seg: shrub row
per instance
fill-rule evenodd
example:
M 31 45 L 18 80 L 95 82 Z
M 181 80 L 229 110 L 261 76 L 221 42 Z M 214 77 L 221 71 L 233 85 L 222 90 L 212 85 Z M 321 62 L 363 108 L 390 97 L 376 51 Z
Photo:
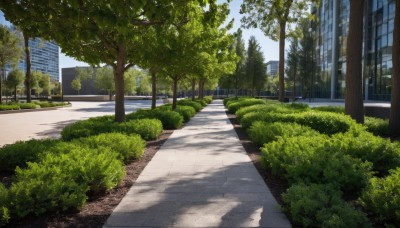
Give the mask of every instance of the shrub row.
M 187 106 L 191 106 L 192 107 L 197 111 L 195 112 L 199 112 L 202 108 L 208 104 L 202 102 L 202 101 L 199 100 L 193 101 L 187 99 L 177 100 L 177 105 Z M 203 105 L 204 103 L 204 106 Z
M 140 109 L 135 112 L 126 115 L 126 121 L 128 121 L 142 119 L 146 118 L 151 119 L 155 119 L 161 121 L 163 129 L 176 129 L 182 126 L 183 122 L 183 118 L 178 112 L 166 110 L 156 109 Z
M 126 122 L 118 123 L 114 122 L 113 116 L 103 116 L 99 117 L 95 117 L 85 120 L 76 122 L 72 124 L 67 126 L 62 130 L 61 135 L 63 140 L 69 141 L 76 138 L 85 137 L 101 134 L 101 133 L 118 132 L 126 134 L 139 134 L 143 139 L 148 140 L 156 139 L 162 132 L 163 129 L 160 121 L 156 119 L 140 119 L 130 120 Z
M 145 146 L 145 141 L 138 135 L 127 135 L 119 133 L 108 133 L 89 137 L 76 139 L 68 143 L 55 140 L 51 141 L 42 147 L 38 146 L 39 140 L 18 143 L 21 149 L 25 146 L 29 151 L 29 145 L 35 145 L 43 150 L 34 158 L 27 156 L 25 159 L 21 156 L 20 164 L 24 164 L 27 168 L 16 167 L 16 177 L 9 190 L 0 185 L 0 221 L 6 223 L 11 215 L 17 217 L 23 217 L 32 213 L 37 215 L 50 211 L 62 211 L 70 209 L 79 209 L 86 201 L 88 197 L 101 193 L 117 185 L 122 179 L 125 173 L 123 163 L 133 159 L 137 159 L 143 154 Z M 32 163 L 28 160 L 36 160 Z M 7 167 L 11 167 L 10 163 Z
M 12 102 L 14 103 L 4 104 L 0 104 L 0 111 L 14 110 L 27 109 L 35 109 L 39 107 L 43 108 L 45 107 L 49 107 L 64 106 L 68 104 L 69 103 L 63 102 L 41 102 L 23 103 L 18 103 Z
M 228 112 L 232 114 L 233 114 L 242 107 L 244 107 L 259 104 L 263 104 L 267 103 L 263 100 L 251 98 L 247 98 L 249 99 L 241 99 L 234 101 L 236 100 L 232 100 L 227 102 Z
M 196 113 L 196 109 L 191 106 L 189 106 L 177 105 L 175 112 L 179 113 L 183 118 L 184 120 L 184 122 L 188 122 Z M 170 104 L 166 104 L 168 105 L 164 105 L 157 107 L 158 109 L 172 111 L 172 105 Z
M 364 207 L 368 210 L 371 215 L 376 214 L 383 223 L 398 226 L 400 219 L 399 201 L 400 175 L 400 144 L 375 136 L 367 130 L 377 135 L 384 135 L 387 128 L 387 121 L 371 118 L 367 118 L 364 126 L 357 124 L 347 116 L 343 115 L 343 108 L 331 107 L 316 108 L 312 111 L 307 111 L 307 108 L 299 106 L 297 110 L 281 104 L 262 104 L 241 108 L 236 113 L 243 126 L 248 128 L 249 135 L 255 143 L 264 144 L 262 151 L 262 165 L 270 169 L 273 175 L 287 178 L 291 186 L 282 197 L 296 225 L 311 227 L 370 227 L 366 214 L 360 211 L 342 199 L 355 199 L 361 196 Z

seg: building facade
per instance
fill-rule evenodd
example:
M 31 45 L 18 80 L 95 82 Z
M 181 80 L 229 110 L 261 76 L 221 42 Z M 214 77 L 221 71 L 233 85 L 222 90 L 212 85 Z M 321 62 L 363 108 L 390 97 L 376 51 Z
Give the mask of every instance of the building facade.
M 348 0 L 321 0 L 320 8 L 316 11 L 320 22 L 315 29 L 315 34 L 317 66 L 316 79 L 314 87 L 314 97 L 320 98 L 339 99 L 343 99 L 345 95 L 346 60 L 347 37 L 349 22 L 349 13 L 350 9 Z M 364 21 L 364 29 L 363 40 L 363 91 L 365 100 L 390 100 L 391 88 L 392 56 L 393 36 L 394 22 L 395 0 L 366 0 L 365 4 Z
M 55 42 L 49 41 L 45 41 L 38 38 L 28 40 L 29 44 L 31 57 L 31 71 L 35 71 L 37 70 L 50 75 L 51 80 L 59 81 L 60 78 L 59 73 L 59 46 Z M 0 24 L 4 25 L 8 27 L 12 30 L 16 29 L 6 20 L 5 20 L 3 12 L 0 11 Z M 18 68 L 23 71 L 26 71 L 26 63 L 25 58 L 19 62 Z M 9 66 L 6 69 L 6 73 L 12 69 Z M 23 47 L 23 40 L 21 34 L 21 40 L 22 40 L 21 44 Z
M 266 71 L 267 75 L 271 76 L 271 77 L 276 75 L 278 72 L 279 61 L 270 61 L 266 63 L 266 69 L 267 69 Z

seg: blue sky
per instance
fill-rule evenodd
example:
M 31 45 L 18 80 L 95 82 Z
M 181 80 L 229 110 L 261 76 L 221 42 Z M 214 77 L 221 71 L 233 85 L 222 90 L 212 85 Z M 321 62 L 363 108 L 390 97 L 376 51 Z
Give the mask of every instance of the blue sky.
M 247 41 L 250 37 L 250 36 L 254 35 L 259 43 L 264 54 L 266 62 L 272 60 L 278 60 L 279 54 L 279 46 L 277 42 L 273 41 L 268 38 L 258 29 L 243 29 L 242 27 L 243 33 L 243 37 L 247 46 Z M 242 17 L 239 12 L 242 1 L 240 0 L 234 0 L 229 4 L 230 8 L 230 14 L 228 20 L 234 19 L 234 26 L 231 32 L 235 32 L 241 25 L 240 20 Z M 87 66 L 88 64 L 81 62 L 77 61 L 73 58 L 69 57 L 62 53 L 60 53 L 60 68 L 63 68 L 79 66 Z M 225 2 L 223 1 L 217 1 L 220 2 Z

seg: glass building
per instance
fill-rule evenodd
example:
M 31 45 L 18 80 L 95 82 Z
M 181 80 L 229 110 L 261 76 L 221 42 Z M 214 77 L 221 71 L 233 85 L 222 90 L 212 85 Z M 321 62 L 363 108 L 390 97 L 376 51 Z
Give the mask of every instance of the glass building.
M 317 66 L 316 79 L 314 87 L 314 97 L 318 98 L 343 99 L 345 94 L 346 60 L 347 37 L 349 22 L 349 11 L 350 9 L 348 0 L 321 0 L 320 8 L 317 11 L 319 24 L 315 30 L 316 34 L 316 48 Z M 391 86 L 392 56 L 395 0 L 366 0 L 364 16 L 363 53 L 363 87 L 365 100 L 390 100 Z
M 38 38 L 30 39 L 29 42 L 31 57 L 31 71 L 39 70 L 50 75 L 50 78 L 53 80 L 59 81 L 60 77 L 59 76 L 59 46 L 55 42 L 49 41 L 45 41 Z M 6 20 L 5 20 L 3 12 L 0 11 L 0 24 L 4 25 L 10 28 L 12 30 L 16 29 Z M 23 71 L 26 71 L 26 63 L 24 58 L 19 62 L 18 68 Z M 7 72 L 11 70 L 9 66 L 6 69 Z M 23 39 L 21 34 L 21 38 L 22 42 L 21 44 L 23 47 Z

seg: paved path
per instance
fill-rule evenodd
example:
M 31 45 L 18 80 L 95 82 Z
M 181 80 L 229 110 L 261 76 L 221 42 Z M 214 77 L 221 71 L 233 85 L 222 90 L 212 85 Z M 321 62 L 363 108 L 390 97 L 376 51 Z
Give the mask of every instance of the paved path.
M 221 100 L 217 100 L 195 116 L 183 129 L 175 131 L 156 154 L 140 175 L 135 183 L 108 219 L 103 228 L 116 227 L 290 227 L 290 223 L 280 209 L 271 193 L 249 158 L 241 144 L 226 114 Z
M 115 103 L 113 102 L 72 102 L 72 106 L 49 111 L 41 111 L 18 113 L 0 114 L 0 147 L 6 144 L 9 144 L 19 140 L 28 140 L 34 138 L 38 139 L 43 138 L 59 138 L 61 130 L 67 125 L 76 121 L 96 116 L 106 115 L 110 115 L 114 114 Z M 151 105 L 151 101 L 147 100 L 126 100 L 125 105 L 126 113 L 129 113 L 139 108 L 149 108 Z M 162 100 L 158 100 L 158 105 L 162 104 Z

